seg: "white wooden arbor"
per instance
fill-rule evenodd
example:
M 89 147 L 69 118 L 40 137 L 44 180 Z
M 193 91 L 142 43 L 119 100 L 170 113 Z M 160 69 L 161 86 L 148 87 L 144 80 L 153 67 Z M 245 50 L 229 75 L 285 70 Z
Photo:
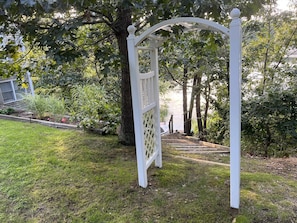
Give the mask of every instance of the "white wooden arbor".
M 191 17 L 184 17 L 176 18 L 164 21 L 153 26 L 138 36 L 135 36 L 136 28 L 132 25 L 128 27 L 129 35 L 127 39 L 132 95 L 135 136 L 139 186 L 146 188 L 148 183 L 147 176 L 147 170 L 154 161 L 157 167 L 162 167 L 162 158 L 160 128 L 159 95 L 158 74 L 159 76 L 158 61 L 158 49 L 163 39 L 153 34 L 158 30 L 171 28 L 170 26 L 178 24 L 189 28 L 194 23 L 196 28 L 218 32 L 229 38 L 230 44 L 230 127 L 230 207 L 238 209 L 240 200 L 240 165 L 241 151 L 240 147 L 241 131 L 241 37 L 241 30 L 240 9 L 234 8 L 230 14 L 232 19 L 229 29 L 215 22 L 199 18 Z M 145 73 L 141 73 L 139 67 L 138 50 L 148 50 L 150 55 L 150 71 Z M 149 40 L 149 47 L 143 47 L 139 45 L 145 40 Z

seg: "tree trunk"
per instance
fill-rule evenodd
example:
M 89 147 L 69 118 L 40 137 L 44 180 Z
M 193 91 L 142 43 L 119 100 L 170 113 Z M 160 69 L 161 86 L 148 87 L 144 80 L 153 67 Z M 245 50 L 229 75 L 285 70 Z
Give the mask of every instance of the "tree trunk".
M 266 49 L 264 55 L 264 62 L 262 71 L 263 77 L 261 94 L 262 96 L 265 92 L 266 87 L 268 78 L 268 69 L 269 57 L 269 53 L 271 42 L 271 19 L 268 19 L 268 42 L 266 44 Z M 269 6 L 270 9 L 269 9 L 271 12 L 271 3 Z
M 194 105 L 195 97 L 197 93 L 197 85 L 196 87 L 197 78 L 195 75 L 193 79 L 192 89 L 190 103 L 189 109 L 188 118 L 190 121 L 189 129 L 191 130 L 192 126 L 191 123 L 193 111 Z M 189 134 L 192 135 L 192 133 Z
M 202 122 L 201 107 L 201 102 L 200 98 L 201 96 L 199 91 L 196 96 L 196 115 L 198 128 L 198 132 L 199 138 L 203 138 L 203 126 Z
M 272 141 L 272 137 L 270 129 L 268 125 L 268 122 L 265 128 L 266 134 L 266 136 L 264 146 L 264 156 L 267 157 L 269 156 L 269 146 L 270 146 Z
M 188 80 L 187 73 L 188 73 L 186 65 L 184 65 L 183 78 L 182 88 L 183 94 L 183 114 L 184 128 L 184 132 L 186 135 L 190 135 L 190 129 L 191 131 L 189 124 L 190 124 L 189 122 L 187 106 L 187 86 Z
M 205 88 L 205 100 L 206 100 L 205 104 L 205 108 L 203 121 L 204 135 L 206 135 L 207 123 L 208 113 L 210 101 L 210 89 L 211 91 L 209 80 L 208 80 L 206 85 Z
M 201 139 L 205 138 L 203 136 L 203 126 L 202 122 L 201 107 L 201 75 L 197 75 L 197 86 L 196 84 L 197 88 L 196 101 L 196 115 L 198 128 L 199 138 Z
M 126 145 L 135 145 L 135 138 L 133 117 L 132 100 L 130 77 L 128 57 L 127 39 L 126 39 L 128 35 L 127 28 L 132 23 L 131 14 L 131 8 L 118 8 L 118 14 L 117 21 L 113 27 L 114 32 L 117 40 L 119 51 L 121 58 L 121 126 L 120 130 L 119 137 L 120 142 Z

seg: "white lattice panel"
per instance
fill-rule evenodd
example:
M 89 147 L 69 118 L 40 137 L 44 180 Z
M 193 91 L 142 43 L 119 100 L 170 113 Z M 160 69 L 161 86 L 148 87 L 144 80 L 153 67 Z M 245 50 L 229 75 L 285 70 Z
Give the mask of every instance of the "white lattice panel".
M 132 89 L 133 114 L 134 120 L 135 136 L 137 163 L 139 185 L 145 188 L 148 184 L 147 171 L 151 164 L 155 161 L 155 166 L 162 168 L 162 154 L 161 145 L 160 128 L 159 105 L 159 93 L 158 76 L 159 72 L 158 65 L 158 56 L 157 41 L 150 39 L 148 43 L 149 47 L 141 48 L 150 56 L 150 64 L 146 66 L 150 71 L 146 73 L 140 73 L 139 57 L 138 59 L 140 47 L 139 49 L 136 43 L 136 39 L 134 34 L 135 32 L 135 27 L 129 26 L 129 35 L 127 39 L 130 70 L 130 77 Z
M 144 137 L 145 155 L 147 160 L 155 153 L 156 149 L 156 140 L 155 129 L 154 116 L 155 114 L 154 109 L 152 109 L 147 112 L 143 114 L 143 119 Z

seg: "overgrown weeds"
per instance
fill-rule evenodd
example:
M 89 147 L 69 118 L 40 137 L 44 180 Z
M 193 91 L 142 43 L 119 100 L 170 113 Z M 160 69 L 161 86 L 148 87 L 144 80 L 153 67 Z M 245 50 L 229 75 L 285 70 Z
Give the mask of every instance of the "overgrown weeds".
M 33 113 L 37 118 L 42 119 L 46 116 L 48 116 L 54 120 L 55 121 L 60 121 L 63 116 L 66 112 L 65 104 L 63 100 L 59 99 L 54 96 L 34 95 L 35 96 L 29 95 L 25 97 L 25 102 L 27 107 L 29 111 L 33 112 Z

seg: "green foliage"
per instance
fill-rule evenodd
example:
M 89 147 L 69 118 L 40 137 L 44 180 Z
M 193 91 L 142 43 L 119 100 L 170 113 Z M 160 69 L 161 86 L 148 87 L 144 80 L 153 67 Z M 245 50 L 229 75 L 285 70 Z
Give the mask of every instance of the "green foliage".
M 17 77 L 18 80 L 21 80 L 29 69 L 26 65 L 23 60 L 23 56 L 25 55 L 25 45 L 22 38 L 20 30 L 12 23 L 8 23 L 7 25 L 2 25 L 0 29 L 0 78 L 5 78 L 13 76 Z
M 243 129 L 242 133 L 246 143 L 244 144 L 246 151 L 257 155 L 259 154 L 267 156 L 286 156 L 296 153 L 297 133 L 297 109 L 296 90 L 288 89 L 285 90 L 275 89 L 264 95 L 260 96 L 244 101 L 243 105 L 242 128 Z
M 163 20 L 184 16 L 192 16 L 199 17 L 225 23 L 229 22 L 229 13 L 234 6 L 238 6 L 242 11 L 242 15 L 249 17 L 256 11 L 260 9 L 266 0 L 251 1 L 247 2 L 238 0 L 234 1 L 227 0 L 223 1 L 214 0 L 210 2 L 208 1 L 196 1 L 188 0 L 178 1 L 160 0 L 156 1 L 148 0 L 100 1 L 91 0 L 89 1 L 66 0 L 56 1 L 38 1 L 30 0 L 20 1 L 4 0 L 0 2 L 1 9 L 0 12 L 0 20 L 3 25 L 3 32 L 7 32 L 10 23 L 14 24 L 21 33 L 25 40 L 44 50 L 47 56 L 55 61 L 57 65 L 62 65 L 66 62 L 74 66 L 74 62 L 82 58 L 86 61 L 94 62 L 97 76 L 100 81 L 107 76 L 118 76 L 118 80 L 121 80 L 122 118 L 122 128 L 124 139 L 129 145 L 134 140 L 133 124 L 130 87 L 126 39 L 127 35 L 127 28 L 130 24 L 135 23 L 138 32 Z M 173 33 L 178 36 L 182 34 L 184 30 L 178 25 L 172 27 Z M 57 75 L 54 73 L 48 72 L 48 74 Z M 168 36 L 169 32 L 163 32 Z M 84 67 L 90 67 L 88 63 Z
M 60 120 L 61 116 L 65 115 L 66 111 L 65 105 L 63 99 L 61 100 L 53 96 L 33 95 L 35 96 L 29 95 L 25 97 L 25 102 L 28 109 L 35 114 L 37 118 L 44 118 L 46 114 L 47 115 L 48 115 L 56 121 Z
M 12 108 L 8 108 L 4 109 L 0 109 L 0 114 L 10 115 L 11 114 L 15 112 L 16 111 Z
M 166 117 L 167 117 L 168 113 L 168 105 L 167 104 L 163 104 L 162 106 L 161 104 L 160 111 L 160 121 L 163 122 L 164 122 Z
M 187 88 L 187 92 L 191 92 L 189 103 L 184 90 L 183 93 L 183 111 L 188 120 L 192 120 L 194 113 L 196 116 L 197 123 L 198 128 L 196 132 L 201 139 L 205 140 L 209 138 L 206 134 L 209 111 L 211 108 L 218 109 L 215 106 L 222 97 L 219 95 L 227 89 L 228 83 L 228 72 L 226 68 L 228 59 L 227 48 L 227 43 L 220 34 L 202 30 L 183 33 L 176 35 L 171 35 L 170 41 L 166 41 L 161 49 L 162 50 L 160 66 L 161 77 L 183 86 L 183 89 Z M 190 126 L 185 127 L 185 132 L 190 135 Z M 196 111 L 193 112 L 194 106 L 195 103 Z M 228 97 L 228 94 L 224 94 L 224 97 Z
M 214 111 L 209 116 L 208 124 L 207 129 L 207 140 L 211 142 L 223 145 L 229 145 L 229 120 L 226 116 L 221 113 Z M 221 117 L 225 117 L 224 119 Z
M 297 48 L 296 30 L 296 24 L 292 17 L 296 16 L 296 11 L 277 13 L 270 5 L 259 14 L 257 19 L 248 21 L 244 25 L 244 31 L 246 38 L 244 38 L 243 57 L 244 66 L 243 73 L 243 113 L 242 120 L 243 146 L 248 153 L 267 156 L 287 156 L 296 154 L 296 141 L 297 137 L 296 128 L 296 91 L 297 87 L 296 82 L 296 66 L 293 60 L 289 60 L 288 56 L 291 54 L 291 50 Z
M 47 100 L 48 112 L 51 114 L 55 121 L 61 120 L 62 116 L 65 115 L 66 111 L 65 104 L 63 99 L 59 99 L 52 95 L 50 95 L 49 97 L 48 95 L 46 102 Z
M 64 98 L 66 105 L 69 106 L 71 95 L 70 91 L 75 85 L 80 84 L 85 84 L 87 80 L 84 77 L 84 71 L 86 64 L 82 58 L 80 59 L 76 59 L 75 62 L 69 63 L 71 62 L 65 62 L 64 64 L 60 65 L 51 60 L 43 66 L 43 70 L 41 73 L 37 74 L 38 78 L 36 82 L 35 86 L 37 93 L 38 91 L 44 94 L 49 94 L 49 95 L 53 94 L 59 97 Z
M 244 70 L 243 74 L 246 94 L 252 89 L 256 96 L 264 93 L 276 85 L 283 85 L 286 78 L 296 71 L 296 65 L 294 70 L 290 65 L 287 57 L 291 54 L 290 49 L 296 49 L 297 45 L 296 30 L 297 32 L 296 24 L 293 18 L 297 12 L 280 13 L 276 13 L 271 6 L 259 14 L 257 19 L 248 21 L 243 26 L 244 34 L 247 38 L 244 38 L 243 51 Z M 258 71 L 258 75 L 254 74 Z
M 117 103 L 113 103 L 107 91 L 101 86 L 97 86 L 94 84 L 91 85 L 81 86 L 76 86 L 71 90 L 72 98 L 72 103 L 71 110 L 72 116 L 75 120 L 79 122 L 82 127 L 87 130 L 98 132 L 106 134 L 116 134 L 116 129 L 119 123 L 119 107 Z
M 29 95 L 25 97 L 25 102 L 28 109 L 35 114 L 37 118 L 41 118 L 45 116 L 45 112 L 47 111 L 47 104 L 46 100 L 43 96 L 39 95 L 36 95 L 34 96 Z
M 159 0 L 157 3 L 151 0 L 119 1 L 68 1 L 64 0 L 60 1 L 16 1 L 6 0 L 0 2 L 0 5 L 3 10 L 0 17 L 3 27 L 1 31 L 8 34 L 12 28 L 21 32 L 25 40 L 44 49 L 47 55 L 55 60 L 60 65 L 66 62 L 73 62 L 78 58 L 91 56 L 89 50 L 93 50 L 93 54 L 100 63 L 99 67 L 103 72 L 107 73 L 111 64 L 118 65 L 123 58 L 120 52 L 116 52 L 116 47 L 115 36 L 127 31 L 123 24 L 123 16 L 129 15 L 137 24 L 138 28 L 144 28 L 148 24 L 153 25 L 162 20 L 180 16 L 194 16 L 208 19 L 210 18 L 220 22 L 229 20 L 228 15 L 231 9 L 236 5 L 242 9 L 242 15 L 249 17 L 253 13 L 262 8 L 262 4 L 267 1 L 252 1 L 248 3 L 240 1 L 232 2 L 232 4 L 228 1 L 213 1 L 210 5 L 208 2 L 187 0 L 181 1 L 177 1 Z M 179 35 L 184 31 L 178 26 L 173 26 L 173 33 Z M 15 52 L 13 45 L 9 43 L 10 51 Z M 122 15 L 121 10 L 127 10 Z M 108 62 L 109 66 L 105 66 Z

